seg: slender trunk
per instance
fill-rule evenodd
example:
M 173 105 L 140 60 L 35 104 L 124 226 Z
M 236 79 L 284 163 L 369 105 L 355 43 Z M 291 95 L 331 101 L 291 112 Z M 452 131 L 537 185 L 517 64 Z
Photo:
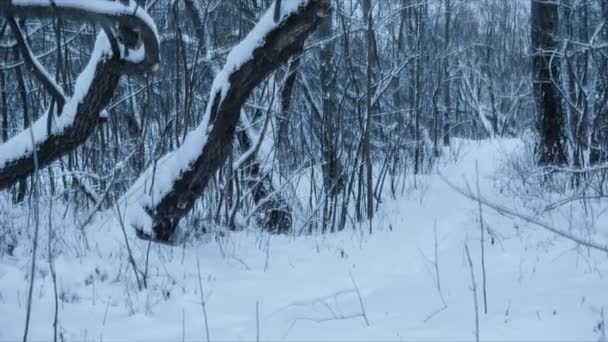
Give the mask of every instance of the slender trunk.
M 15 71 L 18 85 L 18 88 L 22 104 L 24 131 L 30 126 L 29 117 L 30 119 L 27 92 L 27 91 L 23 74 L 22 67 L 18 66 Z M 18 189 L 16 194 L 15 201 L 16 203 L 20 203 L 24 200 L 26 193 L 27 185 L 26 180 L 28 180 L 24 177 L 19 179 Z M 14 51 L 15 56 L 19 55 L 17 48 L 15 48 Z
M 374 46 L 375 44 L 373 22 L 373 12 L 371 6 L 371 0 L 365 0 L 364 4 L 364 15 L 367 21 L 367 58 L 366 75 L 367 79 L 366 86 L 366 121 L 364 130 L 363 147 L 363 152 L 366 170 L 366 190 L 367 196 L 366 200 L 367 212 L 367 217 L 370 223 L 370 234 L 372 227 L 371 222 L 372 222 L 374 211 L 373 176 L 373 167 L 371 153 L 372 110 L 373 82 L 374 82 L 373 67 L 377 61 L 374 57 Z
M 444 39 L 444 48 L 445 52 L 444 63 L 444 93 L 443 91 L 444 99 L 443 142 L 444 147 L 450 145 L 451 116 L 450 114 L 451 110 L 451 106 L 450 85 L 451 85 L 449 68 L 450 66 L 450 31 L 452 8 L 451 0 L 445 0 L 445 16 Z
M 322 227 L 322 231 L 333 231 L 334 227 L 331 224 L 331 218 L 336 207 L 335 202 L 339 194 L 342 190 L 344 186 L 342 165 L 338 157 L 338 151 L 335 142 L 338 135 L 336 124 L 336 114 L 337 106 L 335 102 L 335 94 L 336 80 L 334 60 L 335 55 L 334 52 L 335 45 L 331 38 L 334 32 L 333 15 L 331 15 L 319 26 L 319 38 L 325 41 L 321 47 L 319 52 L 320 66 L 320 75 L 322 103 L 321 147 L 322 153 L 322 167 L 325 196 Z
M 300 66 L 300 56 L 303 49 L 303 45 L 295 57 L 290 62 L 287 72 L 287 76 L 281 92 L 281 110 L 277 119 L 277 148 L 279 159 L 281 162 L 281 166 L 285 166 L 287 170 L 292 168 L 295 161 L 292 155 L 293 148 L 291 143 L 289 127 L 290 123 L 292 108 L 292 98 L 297 78 L 299 66 Z
M 594 131 L 592 136 L 591 163 L 596 164 L 608 161 L 608 73 L 604 73 L 599 74 L 596 83 L 596 90 L 598 97 L 595 107 L 596 115 L 593 124 Z M 608 57 L 604 54 L 597 54 L 599 70 L 608 70 Z M 601 10 L 601 17 L 608 22 L 608 0 L 600 0 Z M 608 23 L 604 21 L 604 27 L 600 33 L 600 37 L 603 42 L 608 42 Z

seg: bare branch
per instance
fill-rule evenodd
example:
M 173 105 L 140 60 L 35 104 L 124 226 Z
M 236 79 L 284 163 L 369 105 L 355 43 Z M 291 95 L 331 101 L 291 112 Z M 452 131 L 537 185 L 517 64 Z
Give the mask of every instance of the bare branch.
M 62 112 L 66 99 L 63 89 L 59 86 L 53 78 L 38 61 L 32 52 L 26 40 L 26 37 L 17 21 L 12 16 L 8 20 L 14 35 L 17 42 L 17 45 L 26 64 L 28 66 L 32 69 L 34 75 L 42 84 L 52 97 L 57 104 L 58 112 Z
M 472 200 L 481 202 L 486 206 L 502 214 L 518 218 L 545 229 L 557 235 L 572 241 L 580 245 L 606 253 L 608 253 L 608 245 L 591 241 L 591 240 L 576 236 L 568 232 L 552 226 L 546 223 L 541 221 L 534 217 L 503 206 L 488 200 L 479 196 L 474 195 L 471 191 L 459 187 L 442 175 L 440 175 L 441 179 L 450 187 L 462 195 Z

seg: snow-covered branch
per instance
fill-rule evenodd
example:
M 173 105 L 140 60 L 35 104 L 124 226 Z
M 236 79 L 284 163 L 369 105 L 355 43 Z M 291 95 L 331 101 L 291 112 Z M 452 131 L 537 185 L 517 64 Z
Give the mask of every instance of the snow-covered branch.
M 9 23 L 17 41 L 17 45 L 25 62 L 32 70 L 37 79 L 40 81 L 56 102 L 58 107 L 57 106 L 59 113 L 62 109 L 66 101 L 66 97 L 63 90 L 38 61 L 31 50 L 24 34 L 21 28 L 14 17 L 9 18 Z
M 100 115 L 112 97 L 122 74 L 127 72 L 154 71 L 158 69 L 159 61 L 159 43 L 155 25 L 147 13 L 133 1 L 112 2 L 104 0 L 75 1 L 71 0 L 13 0 L 0 3 L 0 16 L 10 17 L 19 16 L 30 16 L 45 17 L 59 16 L 81 21 L 85 20 L 101 23 L 108 26 L 119 24 L 121 34 L 128 31 L 136 35 L 136 39 L 123 39 L 120 48 L 121 57 L 114 54 L 109 41 L 114 40 L 103 32 L 99 33 L 89 62 L 76 81 L 73 95 L 66 99 L 62 112 L 57 114 L 48 110 L 31 127 L 34 137 L 35 147 L 38 153 L 40 166 L 45 166 L 71 151 L 85 141 L 93 131 L 99 121 Z M 29 129 L 13 137 L 0 146 L 0 189 L 4 189 L 21 179 L 30 175 L 34 171 L 33 152 Z M 47 88 L 54 89 L 58 94 L 62 94 L 60 88 L 48 77 L 44 75 L 44 69 L 33 59 L 29 62 L 51 84 Z M 21 31 L 17 30 L 17 41 Z M 23 52 L 30 50 L 22 48 Z
M 158 69 L 159 55 L 158 34 L 153 20 L 145 10 L 134 0 L 119 1 L 93 0 L 82 1 L 74 0 L 13 0 L 0 2 L 0 16 L 5 17 L 60 17 L 80 21 L 92 22 L 110 25 L 118 24 L 131 29 L 139 35 L 142 44 L 122 50 L 124 63 L 138 70 Z

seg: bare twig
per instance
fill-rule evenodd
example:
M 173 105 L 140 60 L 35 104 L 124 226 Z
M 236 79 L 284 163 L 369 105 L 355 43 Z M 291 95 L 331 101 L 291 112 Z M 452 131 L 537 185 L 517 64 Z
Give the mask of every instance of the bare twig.
M 271 234 L 268 234 L 268 235 L 265 248 L 265 259 L 264 272 L 267 272 L 269 267 L 269 262 L 270 244 Z
M 476 342 L 479 342 L 480 338 L 479 333 L 479 312 L 477 294 L 477 284 L 476 284 L 474 271 L 469 249 L 467 244 L 465 242 L 465 248 L 467 259 L 468 264 L 470 269 L 471 281 L 471 288 L 473 293 L 475 310 L 475 330 Z
M 53 238 L 52 215 L 53 202 L 52 198 L 49 204 L 48 229 L 48 260 L 52 282 L 53 282 L 54 304 L 54 309 L 53 332 L 53 341 L 57 342 L 58 315 L 58 311 L 59 307 L 58 299 L 57 284 L 56 273 L 54 265 L 53 257 L 52 236 Z
M 26 39 L 25 35 L 17 21 L 12 16 L 8 20 L 17 42 L 17 45 L 25 62 L 32 70 L 36 78 L 41 82 L 43 86 L 49 93 L 53 99 L 57 104 L 58 113 L 61 113 L 66 100 L 63 89 L 61 89 L 52 77 L 42 66 L 38 61 L 32 52 Z
M 600 340 L 598 341 L 604 342 L 608 341 L 606 333 L 606 324 L 604 307 L 602 307 L 600 313 L 600 317 L 601 321 L 600 326 Z
M 200 264 L 198 256 L 197 257 L 197 269 L 199 288 L 202 308 L 205 326 L 206 340 L 208 342 L 210 341 L 210 337 L 209 330 L 207 313 L 206 309 L 206 305 L 202 283 L 202 279 L 200 271 Z
M 39 187 L 40 176 L 39 171 L 38 153 L 36 149 L 34 134 L 31 126 L 29 130 L 32 147 L 32 153 L 34 168 L 33 190 L 34 202 L 34 234 L 32 254 L 32 258 L 29 283 L 25 326 L 24 331 L 23 342 L 27 341 L 31 313 L 31 309 L 33 293 L 36 265 L 36 257 L 38 244 L 39 226 L 39 202 L 40 198 Z M 27 120 L 31 122 L 31 119 L 26 111 Z
M 437 224 L 435 219 L 434 226 L 434 260 L 430 260 L 421 252 L 422 255 L 428 262 L 433 264 L 435 273 L 436 287 L 437 291 L 442 302 L 442 306 L 438 309 L 430 313 L 429 315 L 425 317 L 424 322 L 428 321 L 442 312 L 448 307 L 443 295 L 441 287 L 440 274 L 439 264 L 438 249 Z
M 475 163 L 476 177 L 476 187 L 478 200 L 479 218 L 481 239 L 480 243 L 481 251 L 481 257 L 482 279 L 482 289 L 484 309 L 484 314 L 488 314 L 487 297 L 486 279 L 485 256 L 485 234 L 483 214 L 483 207 L 481 201 L 479 200 L 480 196 L 479 173 L 478 161 L 476 159 Z
M 352 274 L 353 273 L 349 274 L 354 287 L 360 304 L 361 310 L 361 314 L 364 319 L 367 326 L 369 326 L 370 325 L 366 313 L 362 298 L 358 287 Z
M 92 220 L 95 215 L 101 208 L 109 192 L 114 184 L 116 176 L 116 173 L 114 173 L 111 178 L 108 185 L 102 195 L 98 197 L 96 202 L 93 208 L 89 213 L 84 221 L 80 226 L 80 230 L 83 231 L 86 227 Z
M 185 311 L 182 307 L 182 342 L 185 342 Z
M 259 301 L 256 301 L 256 342 L 259 342 L 260 340 L 260 330 L 259 311 Z
M 436 220 L 435 219 L 434 226 L 434 267 L 436 279 L 436 282 L 437 290 L 441 296 L 443 302 L 443 296 L 440 294 L 442 293 L 441 288 L 440 274 L 439 267 L 438 249 L 437 228 Z
M 111 296 L 109 296 L 107 301 L 106 308 L 104 312 L 104 318 L 103 316 L 102 326 L 106 327 L 105 326 L 107 320 L 107 316 L 111 302 Z
M 608 253 L 608 245 L 595 242 L 585 238 L 577 236 L 541 221 L 530 215 L 524 214 L 490 201 L 484 198 L 479 198 L 468 190 L 463 189 L 457 186 L 442 175 L 440 174 L 441 179 L 452 188 L 463 196 L 475 201 L 481 201 L 481 203 L 501 214 L 518 218 L 545 229 L 557 235 L 572 241 L 580 245 L 606 253 Z
M 142 286 L 141 282 L 139 278 L 139 272 L 133 256 L 132 252 L 126 231 L 123 216 L 122 216 L 119 203 L 116 203 L 116 207 L 118 220 L 122 231 L 126 246 L 130 263 L 136 279 L 138 285 L 138 289 L 142 291 Z

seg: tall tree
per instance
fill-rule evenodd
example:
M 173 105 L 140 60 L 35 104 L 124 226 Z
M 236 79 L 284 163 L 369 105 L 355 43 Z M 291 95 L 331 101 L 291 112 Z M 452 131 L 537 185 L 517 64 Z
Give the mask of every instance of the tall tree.
M 443 93 L 444 99 L 443 138 L 443 146 L 449 146 L 450 142 L 450 133 L 451 127 L 450 123 L 451 117 L 450 113 L 451 109 L 450 83 L 450 70 L 449 72 L 451 56 L 449 55 L 450 49 L 451 17 L 452 18 L 452 0 L 444 0 L 445 10 L 444 37 L 444 43 L 445 55 L 443 68 L 444 76 L 444 89 Z
M 538 132 L 539 136 L 538 151 L 538 164 L 542 166 L 551 165 L 560 165 L 568 163 L 563 135 L 564 131 L 564 116 L 556 87 L 560 78 L 560 58 L 557 52 L 558 45 L 559 17 L 559 5 L 556 1 L 536 0 L 531 0 L 531 31 L 532 45 L 534 52 L 533 63 L 534 81 L 534 93 L 536 104 Z
M 590 159 L 590 163 L 600 163 L 608 161 L 608 72 L 605 72 L 608 68 L 608 57 L 605 53 L 597 52 L 595 56 L 598 60 L 598 70 L 605 70 L 599 74 L 595 89 L 597 95 L 595 105 L 595 117 L 593 123 L 592 143 Z M 598 0 L 600 11 L 600 16 L 599 25 L 603 25 L 600 34 L 600 40 L 604 43 L 608 43 L 608 0 Z
M 319 35 L 319 39 L 323 41 L 319 51 L 319 78 L 321 86 L 321 145 L 322 167 L 324 191 L 326 199 L 323 205 L 322 231 L 328 230 L 333 231 L 334 226 L 332 223 L 335 216 L 337 199 L 344 186 L 343 167 L 338 154 L 339 150 L 337 144 L 339 133 L 337 132 L 336 117 L 336 112 L 337 108 L 336 101 L 337 94 L 336 89 L 338 81 L 335 62 L 336 57 L 335 50 L 336 45 L 332 36 L 334 35 L 334 15 L 332 13 L 320 26 L 318 31 Z

